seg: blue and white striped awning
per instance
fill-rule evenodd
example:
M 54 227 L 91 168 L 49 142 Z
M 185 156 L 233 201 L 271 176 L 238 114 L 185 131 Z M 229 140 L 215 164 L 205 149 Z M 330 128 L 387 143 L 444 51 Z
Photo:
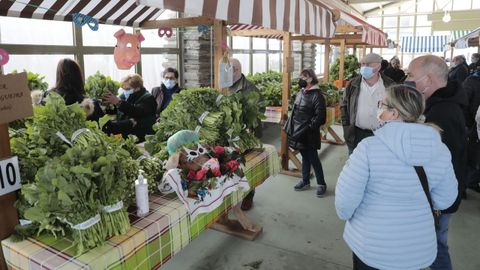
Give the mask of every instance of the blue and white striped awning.
M 424 53 L 443 52 L 444 50 L 444 46 L 448 43 L 449 35 L 443 35 L 441 36 L 410 36 L 402 38 L 401 49 L 402 52 Z

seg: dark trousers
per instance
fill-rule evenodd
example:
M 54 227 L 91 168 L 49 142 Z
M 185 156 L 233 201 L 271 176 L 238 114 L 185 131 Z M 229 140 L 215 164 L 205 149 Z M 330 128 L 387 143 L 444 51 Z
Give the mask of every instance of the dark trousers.
M 355 253 L 353 253 L 353 270 L 376 270 L 378 269 L 369 266 L 362 261 L 357 257 Z
M 323 170 L 322 165 L 320 161 L 318 156 L 317 149 L 311 148 L 307 149 L 300 150 L 300 151 L 302 158 L 302 174 L 304 183 L 309 184 L 310 184 L 310 168 L 313 166 L 318 185 L 326 185 L 324 178 Z
M 253 198 L 255 194 L 255 189 L 252 189 L 244 198 L 243 200 L 253 200 Z
M 374 131 L 362 129 L 357 127 L 355 127 L 355 135 L 354 144 L 352 145 L 348 145 L 349 156 L 350 155 L 352 154 L 354 150 L 361 141 L 366 138 L 374 135 L 373 132 Z

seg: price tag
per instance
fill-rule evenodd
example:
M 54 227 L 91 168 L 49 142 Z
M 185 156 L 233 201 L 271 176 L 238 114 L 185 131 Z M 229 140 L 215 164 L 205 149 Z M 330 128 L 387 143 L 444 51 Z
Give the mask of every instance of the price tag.
M 21 188 L 21 182 L 19 166 L 18 161 L 18 157 L 17 156 L 7 159 L 0 161 L 0 196 L 12 192 Z

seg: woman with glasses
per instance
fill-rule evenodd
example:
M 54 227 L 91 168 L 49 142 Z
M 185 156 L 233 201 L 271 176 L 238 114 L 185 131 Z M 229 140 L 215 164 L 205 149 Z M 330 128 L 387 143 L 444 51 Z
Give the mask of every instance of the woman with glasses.
M 426 188 L 436 210 L 447 209 L 457 198 L 457 184 L 448 148 L 442 142 L 438 128 L 424 124 L 417 123 L 421 117 L 425 107 L 425 102 L 421 93 L 411 86 L 403 85 L 396 85 L 386 89 L 384 100 L 378 103 L 377 119 L 383 124 L 374 132 L 374 136 L 361 141 L 350 157 L 340 174 L 336 188 L 335 206 L 338 216 L 346 222 L 343 238 L 353 252 L 353 269 L 417 269 L 429 267 L 437 256 L 437 247 L 434 218 L 427 196 L 427 192 L 423 189 L 421 179 L 428 184 Z
M 302 158 L 302 180 L 294 188 L 295 191 L 302 191 L 310 188 L 310 168 L 313 166 L 318 186 L 316 193 L 317 197 L 323 197 L 326 191 L 326 184 L 321 163 L 318 156 L 317 149 L 321 148 L 320 133 L 320 126 L 326 123 L 326 105 L 325 100 L 318 85 L 318 79 L 312 69 L 306 69 L 301 72 L 299 82 L 300 89 L 295 100 L 292 114 L 285 126 L 285 130 L 288 136 L 289 146 L 292 148 L 300 151 Z

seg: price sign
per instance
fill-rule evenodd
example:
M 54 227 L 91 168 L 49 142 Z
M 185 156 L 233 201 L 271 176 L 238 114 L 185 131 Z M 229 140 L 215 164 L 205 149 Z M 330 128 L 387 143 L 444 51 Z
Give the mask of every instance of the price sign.
M 28 87 L 27 73 L 23 72 L 22 73 L 5 75 L 0 75 L 0 124 L 7 123 L 33 115 L 32 100 L 30 95 L 30 91 Z
M 8 159 L 2 160 L 0 162 L 0 196 L 12 192 L 21 188 L 20 169 L 19 171 L 18 157 L 16 156 Z

